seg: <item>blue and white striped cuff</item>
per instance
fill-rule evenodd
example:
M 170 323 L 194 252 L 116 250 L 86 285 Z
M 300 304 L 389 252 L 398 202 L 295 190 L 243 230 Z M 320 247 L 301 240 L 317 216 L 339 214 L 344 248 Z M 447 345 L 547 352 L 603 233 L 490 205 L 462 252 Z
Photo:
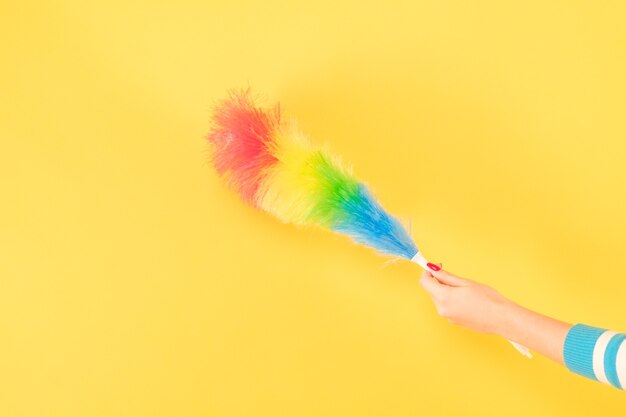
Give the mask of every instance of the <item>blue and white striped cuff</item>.
M 608 384 L 620 389 L 626 389 L 626 341 L 626 334 L 576 323 L 568 332 L 564 346 L 564 361 L 569 370 L 580 375 Z

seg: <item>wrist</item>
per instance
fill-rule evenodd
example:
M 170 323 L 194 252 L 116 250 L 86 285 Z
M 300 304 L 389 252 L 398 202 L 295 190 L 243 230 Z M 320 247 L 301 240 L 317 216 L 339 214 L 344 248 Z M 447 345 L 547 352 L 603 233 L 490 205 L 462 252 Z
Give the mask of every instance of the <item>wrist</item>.
M 503 297 L 498 301 L 495 310 L 495 314 L 493 326 L 493 334 L 501 336 L 514 341 L 517 337 L 517 333 L 515 329 L 517 328 L 520 321 L 519 317 L 523 314 L 523 307 Z

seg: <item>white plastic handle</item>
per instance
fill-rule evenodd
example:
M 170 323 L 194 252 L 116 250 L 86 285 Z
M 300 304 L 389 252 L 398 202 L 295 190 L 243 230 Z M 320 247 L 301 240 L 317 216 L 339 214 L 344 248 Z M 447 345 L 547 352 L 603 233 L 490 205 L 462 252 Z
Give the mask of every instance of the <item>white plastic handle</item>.
M 425 270 L 430 271 L 427 265 L 429 263 L 419 251 L 415 255 L 410 261 L 416 263 Z M 509 340 L 515 349 L 528 358 L 532 358 L 532 354 L 528 348 L 515 342 Z

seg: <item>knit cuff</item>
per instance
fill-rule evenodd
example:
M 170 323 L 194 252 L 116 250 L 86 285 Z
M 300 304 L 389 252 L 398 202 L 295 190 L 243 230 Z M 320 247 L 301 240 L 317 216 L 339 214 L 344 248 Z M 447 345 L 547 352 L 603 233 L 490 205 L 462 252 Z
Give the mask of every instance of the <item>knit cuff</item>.
M 577 324 L 569 330 L 565 340 L 563 353 L 565 364 L 569 370 L 582 376 L 608 384 L 620 389 L 626 386 L 626 343 L 623 343 L 626 338 L 626 334 L 616 332 L 581 324 Z
M 607 330 L 576 323 L 569 331 L 566 337 L 564 347 L 564 360 L 567 367 L 570 371 L 597 381 L 593 368 L 593 351 L 598 338 Z

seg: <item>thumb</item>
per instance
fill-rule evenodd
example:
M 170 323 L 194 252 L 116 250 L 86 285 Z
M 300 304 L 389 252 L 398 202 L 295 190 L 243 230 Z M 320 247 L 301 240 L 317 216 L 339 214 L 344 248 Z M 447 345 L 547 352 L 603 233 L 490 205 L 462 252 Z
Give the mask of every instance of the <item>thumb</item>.
M 445 270 L 441 269 L 435 271 L 431 268 L 430 274 L 435 277 L 438 281 L 445 285 L 458 287 L 459 286 L 467 286 L 471 284 L 471 281 L 457 276 Z

